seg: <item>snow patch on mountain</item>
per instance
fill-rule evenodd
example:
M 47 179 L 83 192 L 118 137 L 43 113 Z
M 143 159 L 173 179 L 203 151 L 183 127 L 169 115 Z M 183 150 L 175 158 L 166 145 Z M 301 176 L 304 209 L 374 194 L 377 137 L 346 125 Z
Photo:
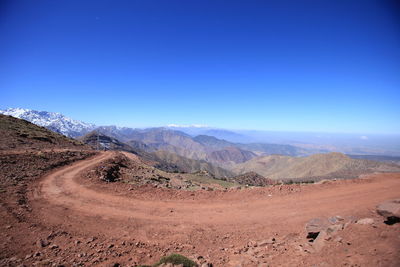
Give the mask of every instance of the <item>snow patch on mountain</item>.
M 17 108 L 9 108 L 4 110 L 0 110 L 0 114 L 7 115 L 18 118 L 23 119 L 40 126 L 45 127 L 53 131 L 60 133 L 69 137 L 76 137 L 81 136 L 92 130 L 96 127 L 94 124 L 87 123 L 69 118 L 59 113 L 43 111 L 37 111 L 29 109 Z

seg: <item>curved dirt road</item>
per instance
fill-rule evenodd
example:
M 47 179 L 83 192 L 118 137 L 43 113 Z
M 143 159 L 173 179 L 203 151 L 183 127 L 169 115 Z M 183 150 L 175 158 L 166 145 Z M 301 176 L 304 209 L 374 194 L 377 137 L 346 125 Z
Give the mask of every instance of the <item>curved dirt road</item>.
M 400 197 L 400 174 L 376 175 L 356 182 L 348 181 L 338 182 L 330 185 L 292 186 L 301 191 L 284 193 L 278 192 L 271 193 L 268 189 L 236 190 L 223 193 L 203 192 L 209 194 L 208 198 L 180 200 L 171 198 L 165 199 L 148 200 L 135 196 L 138 191 L 132 190 L 132 196 L 120 195 L 117 189 L 114 193 L 106 192 L 80 183 L 79 178 L 82 172 L 113 156 L 113 152 L 103 152 L 95 157 L 75 163 L 45 176 L 34 190 L 31 199 L 33 209 L 39 218 L 46 218 L 45 224 L 56 225 L 71 231 L 94 234 L 120 239 L 129 239 L 133 237 L 144 242 L 156 243 L 160 246 L 170 246 L 173 241 L 183 244 L 196 244 L 195 252 L 212 255 L 214 249 L 218 249 L 226 244 L 233 246 L 244 245 L 247 241 L 265 239 L 274 235 L 285 235 L 291 233 L 303 235 L 305 223 L 314 217 L 347 216 L 368 216 L 376 205 L 385 200 Z M 110 183 L 110 187 L 117 186 Z

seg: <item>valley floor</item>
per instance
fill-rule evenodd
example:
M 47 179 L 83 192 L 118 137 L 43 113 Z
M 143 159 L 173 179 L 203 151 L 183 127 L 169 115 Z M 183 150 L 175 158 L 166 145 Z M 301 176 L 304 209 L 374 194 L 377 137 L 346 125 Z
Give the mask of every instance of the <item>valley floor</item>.
M 286 185 L 261 188 L 187 191 L 147 187 L 136 188 L 120 183 L 98 183 L 85 179 L 84 172 L 108 158 L 113 157 L 113 152 L 103 152 L 88 159 L 82 160 L 56 170 L 29 184 L 27 191 L 27 203 L 23 209 L 16 208 L 3 197 L 1 201 L 0 266 L 24 264 L 30 266 L 34 264 L 46 266 L 54 263 L 67 265 L 102 266 L 118 263 L 124 266 L 134 266 L 138 264 L 153 264 L 163 255 L 178 253 L 200 262 L 209 262 L 218 266 L 400 266 L 400 224 L 386 225 L 383 218 L 376 214 L 375 207 L 384 200 L 400 198 L 400 174 L 374 174 L 354 180 L 332 181 L 326 183 L 310 185 Z M 344 227 L 318 247 L 307 240 L 306 223 L 314 218 L 328 218 L 340 215 Z M 370 218 L 375 221 L 370 224 L 354 223 L 361 218 Z

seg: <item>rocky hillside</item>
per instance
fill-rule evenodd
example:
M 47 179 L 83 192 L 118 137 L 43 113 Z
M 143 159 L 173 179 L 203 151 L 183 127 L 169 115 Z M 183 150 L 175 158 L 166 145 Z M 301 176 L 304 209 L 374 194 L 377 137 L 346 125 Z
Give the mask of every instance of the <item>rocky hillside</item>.
M 340 153 L 328 153 L 326 154 L 317 154 L 306 157 L 295 157 L 275 155 L 258 157 L 236 166 L 232 170 L 238 173 L 245 173 L 251 171 L 256 172 L 263 176 L 273 179 L 305 179 L 340 178 L 353 178 L 365 173 L 380 172 L 400 172 L 400 167 L 393 164 L 389 164 L 385 163 L 366 160 L 352 159 Z
M 88 147 L 84 146 L 83 143 L 60 134 L 58 134 L 43 127 L 38 126 L 25 120 L 12 117 L 0 114 L 0 150 L 10 150 L 14 149 L 18 150 L 33 149 L 60 149 L 64 148 L 87 149 Z
M 221 150 L 213 151 L 209 154 L 209 158 L 211 162 L 215 162 L 221 165 L 233 164 L 242 163 L 247 161 L 257 156 L 256 154 L 250 151 L 243 150 L 236 147 L 227 147 Z

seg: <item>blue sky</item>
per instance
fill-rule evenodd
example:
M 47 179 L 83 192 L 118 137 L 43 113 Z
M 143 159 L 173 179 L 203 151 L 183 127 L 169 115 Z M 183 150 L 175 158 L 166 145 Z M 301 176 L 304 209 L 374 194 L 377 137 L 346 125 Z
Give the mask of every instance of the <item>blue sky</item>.
M 39 1 L 2 0 L 0 4 L 0 108 L 17 107 L 60 112 L 73 118 L 98 124 L 113 124 L 136 127 L 159 126 L 170 124 L 204 124 L 221 128 L 269 130 L 375 133 L 400 133 L 400 9 L 396 1 L 141 1 Z

